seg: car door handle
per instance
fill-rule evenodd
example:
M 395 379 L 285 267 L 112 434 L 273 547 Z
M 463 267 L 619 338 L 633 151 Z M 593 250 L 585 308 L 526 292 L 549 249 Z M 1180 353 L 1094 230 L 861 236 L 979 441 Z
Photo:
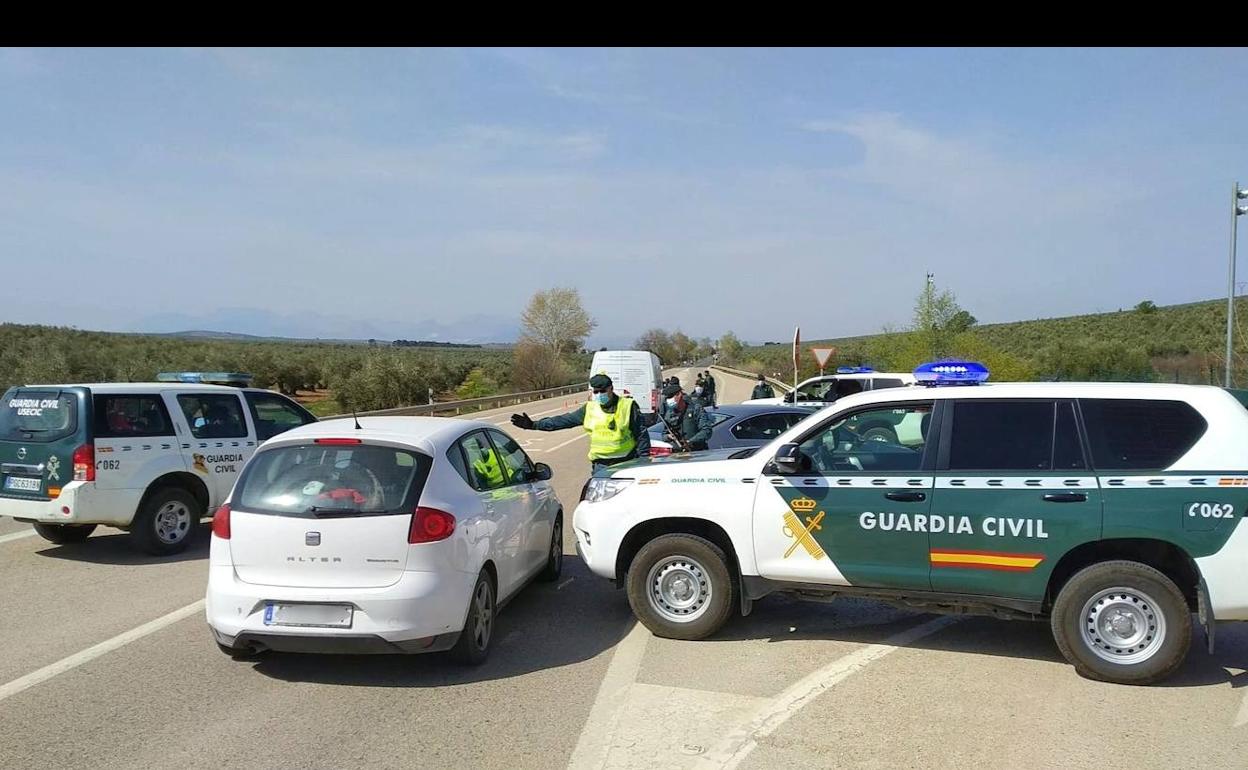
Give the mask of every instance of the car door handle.
M 885 497 L 890 500 L 904 502 L 920 502 L 926 500 L 926 494 L 922 492 L 906 491 L 891 491 L 885 493 Z
M 1063 503 L 1080 502 L 1087 502 L 1087 494 L 1080 492 L 1066 492 L 1064 493 L 1051 493 L 1043 495 L 1043 500 L 1047 502 Z

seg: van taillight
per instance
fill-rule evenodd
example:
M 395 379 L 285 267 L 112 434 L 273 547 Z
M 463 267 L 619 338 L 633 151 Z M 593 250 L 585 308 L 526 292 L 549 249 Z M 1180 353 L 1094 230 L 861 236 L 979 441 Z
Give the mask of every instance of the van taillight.
M 652 389 L 651 394 L 651 405 L 652 411 L 657 411 L 659 402 L 659 391 L 656 389 Z
M 92 444 L 86 444 L 75 449 L 72 456 L 73 474 L 73 481 L 95 481 L 96 477 L 94 455 L 94 448 Z
M 230 539 L 231 535 L 230 522 L 230 516 L 231 512 L 229 504 L 224 504 L 217 509 L 214 515 L 212 525 L 212 531 L 214 535 L 222 539 Z
M 455 527 L 455 516 L 445 511 L 434 508 L 421 506 L 417 508 L 413 515 L 409 531 L 408 540 L 409 544 L 435 542 L 449 538 L 453 534 Z

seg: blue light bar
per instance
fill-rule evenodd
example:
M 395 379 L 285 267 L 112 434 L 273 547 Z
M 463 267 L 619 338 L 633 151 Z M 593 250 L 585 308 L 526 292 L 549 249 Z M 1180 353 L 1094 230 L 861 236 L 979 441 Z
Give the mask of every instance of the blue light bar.
M 836 372 L 839 374 L 857 374 L 874 372 L 873 367 L 867 366 L 842 366 L 837 368 Z
M 163 372 L 157 374 L 156 379 L 161 382 L 199 383 L 228 385 L 240 387 L 249 387 L 254 378 L 252 374 L 233 372 Z
M 976 385 L 988 380 L 990 372 L 982 363 L 971 361 L 946 360 L 922 364 L 914 370 L 914 376 L 920 385 L 932 386 L 955 385 Z

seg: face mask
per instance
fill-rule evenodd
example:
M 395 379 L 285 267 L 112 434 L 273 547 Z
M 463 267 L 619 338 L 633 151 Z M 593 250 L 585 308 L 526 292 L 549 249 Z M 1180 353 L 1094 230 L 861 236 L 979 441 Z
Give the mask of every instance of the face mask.
M 666 404 L 670 407 L 675 408 L 678 403 L 678 399 L 674 397 L 666 399 Z
M 595 398 L 600 405 L 607 405 L 610 400 L 610 393 L 601 393 L 595 394 Z
M 698 386 L 696 387 L 695 388 L 695 394 L 701 395 L 702 394 L 704 390 L 702 386 Z

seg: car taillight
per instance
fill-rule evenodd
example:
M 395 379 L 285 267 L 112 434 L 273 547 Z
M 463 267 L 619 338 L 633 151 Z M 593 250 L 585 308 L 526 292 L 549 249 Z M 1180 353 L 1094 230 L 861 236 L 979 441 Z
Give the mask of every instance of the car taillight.
M 409 544 L 435 542 L 449 538 L 453 534 L 455 527 L 455 516 L 445 511 L 434 508 L 421 506 L 417 508 L 413 515 L 408 537 Z
M 72 457 L 73 473 L 73 481 L 95 481 L 96 475 L 94 457 L 94 448 L 92 444 L 85 444 L 74 450 Z
M 214 515 L 212 525 L 212 531 L 214 535 L 222 539 L 230 539 L 231 535 L 230 522 L 230 518 L 231 510 L 229 504 L 224 504 L 217 509 Z
M 672 454 L 672 450 L 667 447 L 656 447 L 652 446 L 649 451 L 649 456 L 653 457 L 668 456 Z

